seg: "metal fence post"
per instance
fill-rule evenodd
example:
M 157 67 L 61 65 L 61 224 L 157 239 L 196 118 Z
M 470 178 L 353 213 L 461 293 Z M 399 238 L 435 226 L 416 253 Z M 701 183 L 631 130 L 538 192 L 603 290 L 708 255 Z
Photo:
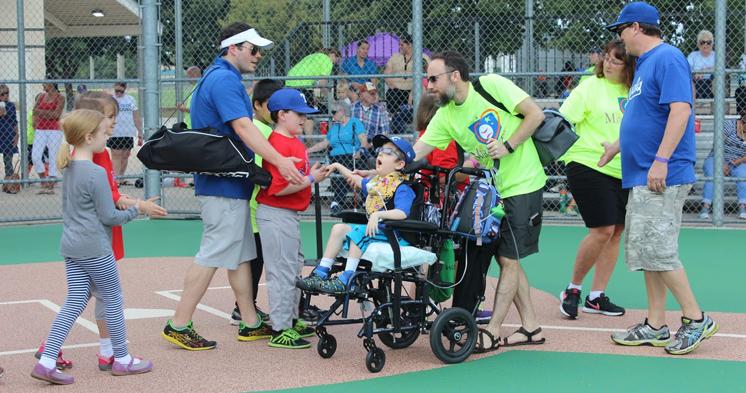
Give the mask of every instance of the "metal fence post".
M 25 55 L 26 55 L 25 42 L 24 10 L 24 0 L 16 0 L 17 14 L 17 37 L 18 59 L 18 78 L 21 83 L 19 85 L 19 104 L 17 108 L 17 112 L 19 117 L 19 131 L 21 166 L 20 164 L 21 177 L 28 180 L 29 174 L 28 166 L 24 163 L 28 163 L 28 144 L 26 131 L 27 129 L 27 113 L 28 113 L 26 92 L 27 86 L 24 82 L 26 81 L 26 72 Z
M 474 23 L 474 69 L 473 67 L 475 73 L 480 73 L 481 68 L 481 42 L 480 38 L 481 34 L 481 27 L 480 22 L 477 18 Z
M 175 97 L 176 105 L 181 104 L 183 100 L 182 82 L 178 80 L 184 78 L 183 55 L 183 40 L 182 17 L 182 0 L 174 0 L 174 7 L 175 39 L 175 71 L 174 75 L 177 80 L 175 84 Z M 177 110 L 177 122 L 180 123 L 184 120 L 184 115 L 182 111 Z
M 144 93 L 143 110 L 146 137 L 150 137 L 158 128 L 160 121 L 160 106 L 158 100 L 158 75 L 159 71 L 158 28 L 158 6 L 156 0 L 142 0 L 142 28 L 144 65 L 143 70 L 144 84 Z M 160 173 L 155 170 L 145 170 L 145 197 L 148 198 L 160 195 Z
M 412 0 L 412 25 L 413 53 L 414 55 L 412 60 L 413 64 L 413 108 L 418 108 L 422 92 L 423 66 L 423 61 L 422 57 L 423 49 L 423 42 L 422 29 L 423 25 L 422 20 L 422 0 Z M 413 134 L 417 135 L 419 130 L 414 130 L 413 126 Z
M 723 225 L 724 205 L 723 195 L 724 189 L 724 175 L 722 171 L 722 165 L 718 164 L 724 162 L 723 131 L 725 111 L 725 70 L 726 66 L 725 61 L 725 50 L 717 50 L 715 54 L 714 87 L 715 96 L 714 105 L 714 193 L 712 209 L 713 207 L 713 224 L 718 227 Z M 727 0 L 717 0 L 715 12 L 715 48 L 726 48 L 726 10 Z

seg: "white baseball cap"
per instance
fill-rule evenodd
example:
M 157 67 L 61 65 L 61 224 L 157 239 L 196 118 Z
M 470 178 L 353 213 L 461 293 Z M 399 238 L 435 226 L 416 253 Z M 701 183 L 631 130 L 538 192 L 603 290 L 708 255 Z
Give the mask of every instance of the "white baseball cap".
M 252 28 L 227 38 L 221 41 L 220 49 L 223 49 L 233 45 L 239 44 L 244 42 L 248 42 L 255 46 L 260 47 L 258 48 L 266 49 L 272 46 L 273 42 L 267 39 L 260 36 L 256 30 Z

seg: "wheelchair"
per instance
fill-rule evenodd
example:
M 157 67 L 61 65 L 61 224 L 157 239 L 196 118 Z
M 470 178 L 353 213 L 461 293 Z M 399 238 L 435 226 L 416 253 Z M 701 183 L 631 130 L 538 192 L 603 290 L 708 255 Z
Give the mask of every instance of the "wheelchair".
M 327 311 L 321 313 L 315 327 L 318 338 L 317 351 L 322 358 L 332 358 L 337 348 L 337 341 L 327 328 L 338 325 L 362 324 L 357 334 L 366 352 L 365 365 L 370 372 L 377 373 L 385 367 L 386 354 L 376 343 L 375 336 L 384 345 L 392 349 L 402 349 L 411 346 L 421 334 L 428 334 L 432 353 L 445 364 L 461 363 L 471 355 L 477 342 L 478 328 L 475 316 L 479 305 L 485 299 L 482 295 L 472 311 L 456 307 L 445 309 L 429 297 L 430 287 L 453 288 L 453 284 L 439 281 L 441 265 L 440 253 L 445 240 L 461 241 L 448 228 L 449 219 L 456 200 L 455 174 L 462 173 L 479 177 L 486 176 L 482 170 L 458 167 L 451 169 L 429 166 L 422 162 L 416 162 L 404 169 L 416 196 L 409 217 L 404 220 L 388 220 L 383 222 L 383 232 L 393 253 L 393 265 L 388 269 L 376 268 L 376 261 L 365 260 L 365 253 L 356 271 L 350 280 L 345 293 L 333 295 L 334 301 Z M 399 235 L 417 248 L 434 253 L 435 259 L 426 276 L 421 274 L 418 269 L 424 262 L 403 264 L 403 252 L 398 240 Z M 367 224 L 365 212 L 343 211 L 334 215 L 345 223 Z M 361 318 L 348 318 L 351 305 L 358 302 L 362 313 Z M 338 257 L 332 268 L 332 274 L 344 270 L 345 259 Z M 305 307 L 309 306 L 313 297 L 322 293 L 304 290 Z M 423 211 L 439 207 L 439 217 L 430 216 L 428 221 Z M 446 175 L 444 198 L 440 198 L 440 175 Z M 403 294 L 405 283 L 412 283 L 415 289 L 413 294 Z

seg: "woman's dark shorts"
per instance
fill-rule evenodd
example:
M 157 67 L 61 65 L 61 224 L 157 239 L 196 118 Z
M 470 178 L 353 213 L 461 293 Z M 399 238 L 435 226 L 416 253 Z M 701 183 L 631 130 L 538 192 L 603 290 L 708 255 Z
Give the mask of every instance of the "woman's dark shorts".
M 566 171 L 569 187 L 586 227 L 593 228 L 614 225 L 624 225 L 629 190 L 622 188 L 621 180 L 602 173 L 589 167 L 575 162 L 566 164 Z

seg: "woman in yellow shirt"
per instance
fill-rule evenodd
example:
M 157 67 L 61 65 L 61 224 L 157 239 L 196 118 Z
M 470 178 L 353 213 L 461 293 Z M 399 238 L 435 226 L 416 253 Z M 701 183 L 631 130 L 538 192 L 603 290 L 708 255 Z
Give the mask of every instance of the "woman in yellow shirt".
M 623 43 L 619 40 L 613 40 L 605 46 L 603 61 L 596 65 L 594 75 L 583 80 L 573 91 L 559 110 L 575 127 L 580 138 L 560 160 L 565 162 L 569 187 L 577 203 L 580 213 L 589 232 L 579 245 L 570 284 L 560 294 L 560 312 L 569 319 L 577 319 L 582 281 L 594 265 L 595 269 L 590 295 L 586 297 L 582 310 L 586 312 L 611 316 L 623 315 L 625 310 L 611 302 L 605 294 L 605 290 L 615 266 L 619 253 L 620 240 L 624 227 L 628 190 L 622 189 L 621 176 L 621 159 L 619 155 L 603 167 L 599 167 L 598 163 L 605 149 L 605 145 L 618 139 L 620 126 L 634 72 L 634 59 L 626 54 Z

